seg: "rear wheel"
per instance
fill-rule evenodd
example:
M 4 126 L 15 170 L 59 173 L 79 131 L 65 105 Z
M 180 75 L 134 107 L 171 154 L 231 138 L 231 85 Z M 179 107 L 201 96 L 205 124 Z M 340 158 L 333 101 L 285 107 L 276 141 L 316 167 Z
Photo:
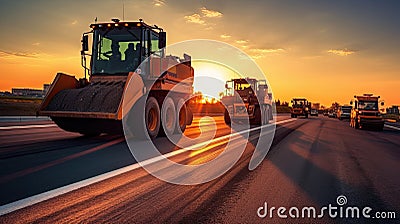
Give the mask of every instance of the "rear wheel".
M 186 107 L 187 113 L 186 125 L 191 125 L 193 121 L 193 113 L 191 109 L 189 108 L 191 107 Z
M 270 120 L 273 120 L 273 117 L 272 108 L 269 104 L 268 108 L 269 108 L 268 112 L 269 116 L 268 117 L 269 119 L 268 124 Z
M 359 123 L 357 119 L 355 119 L 354 124 L 355 129 L 360 129 L 360 127 Z
M 256 107 L 255 110 L 255 116 L 253 120 L 252 124 L 258 125 L 262 125 L 262 114 L 260 108 L 261 107 Z
M 226 108 L 224 111 L 224 120 L 227 125 L 230 125 L 231 123 L 231 119 L 229 114 Z
M 149 97 L 146 103 L 145 110 L 145 121 L 146 129 L 148 133 L 150 138 L 153 139 L 158 135 L 160 128 L 160 110 L 159 105 L 157 101 L 154 97 Z
M 175 130 L 176 124 L 176 118 L 177 118 L 175 106 L 173 101 L 170 97 L 166 97 L 168 98 L 165 98 L 163 104 L 162 103 L 161 116 L 162 132 L 161 132 L 164 136 L 164 134 L 168 136 L 173 134 Z
M 183 99 L 180 99 L 178 102 L 176 109 L 177 112 L 176 133 L 184 132 L 186 128 L 188 116 L 188 113 L 186 105 Z
M 263 125 L 268 124 L 270 119 L 270 115 L 269 117 L 270 111 L 269 113 L 270 109 L 268 106 L 266 106 L 264 112 L 264 117 L 262 126 Z

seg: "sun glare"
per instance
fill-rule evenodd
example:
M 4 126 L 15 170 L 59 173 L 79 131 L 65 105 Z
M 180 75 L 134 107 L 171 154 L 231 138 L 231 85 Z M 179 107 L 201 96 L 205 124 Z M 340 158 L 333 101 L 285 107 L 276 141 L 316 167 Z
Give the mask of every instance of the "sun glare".
M 192 63 L 194 70 L 195 74 L 194 83 L 194 92 L 201 92 L 203 95 L 204 104 L 205 102 L 212 103 L 213 99 L 217 100 L 220 98 L 220 94 L 224 92 L 225 88 L 225 83 L 226 81 L 238 76 L 234 71 L 222 65 L 216 63 L 205 61 L 198 61 Z

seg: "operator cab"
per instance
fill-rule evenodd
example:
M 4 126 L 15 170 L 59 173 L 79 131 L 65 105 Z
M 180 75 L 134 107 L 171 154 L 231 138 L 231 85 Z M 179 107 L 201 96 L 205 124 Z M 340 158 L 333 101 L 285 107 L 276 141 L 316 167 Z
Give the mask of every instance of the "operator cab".
M 363 94 L 363 96 L 354 96 L 356 99 L 354 103 L 354 109 L 370 111 L 375 111 L 379 110 L 379 106 L 378 101 L 380 97 L 381 96 L 374 96 L 371 94 Z M 381 106 L 384 106 L 384 104 L 385 103 L 381 102 Z M 350 103 L 353 104 L 352 100 Z
M 82 41 L 82 51 L 83 61 L 86 61 L 84 57 L 86 55 L 85 51 L 88 51 L 88 34 L 93 34 L 93 40 L 91 56 L 91 63 L 90 70 L 83 65 L 88 70 L 91 75 L 128 75 L 129 72 L 135 71 L 138 66 L 148 57 L 152 54 L 161 58 L 163 53 L 159 50 L 165 47 L 166 40 L 166 35 L 161 28 L 154 26 L 150 26 L 146 24 L 141 20 L 138 22 L 121 22 L 117 19 L 113 19 L 113 22 L 107 23 L 97 23 L 91 25 L 92 31 L 84 34 Z
M 292 107 L 295 108 L 303 108 L 301 107 L 306 106 L 308 105 L 308 101 L 305 99 L 293 99 L 292 102 Z
M 254 79 L 236 79 L 232 81 L 234 82 L 234 88 L 237 93 L 243 98 L 253 96 L 255 95 L 254 90 L 258 89 L 256 87 L 257 81 Z
M 240 78 L 238 79 L 234 79 L 227 81 L 225 87 L 226 91 L 225 95 L 230 96 L 234 95 L 235 94 L 239 94 L 241 98 L 242 97 L 253 96 L 257 95 L 257 91 L 261 90 L 264 91 L 268 91 L 268 87 L 265 80 L 258 80 L 250 78 Z

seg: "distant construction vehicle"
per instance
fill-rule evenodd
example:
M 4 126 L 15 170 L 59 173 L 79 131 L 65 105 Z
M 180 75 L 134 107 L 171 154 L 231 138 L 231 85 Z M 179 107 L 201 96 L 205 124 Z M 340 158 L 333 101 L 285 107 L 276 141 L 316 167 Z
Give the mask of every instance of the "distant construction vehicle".
M 166 44 L 166 32 L 156 25 L 150 26 L 142 21 L 136 22 L 122 22 L 114 18 L 112 22 L 90 24 L 91 31 L 84 33 L 82 39 L 82 65 L 85 69 L 85 78 L 77 80 L 74 76 L 58 73 L 55 78 L 38 111 L 38 115 L 50 116 L 53 121 L 61 128 L 67 131 L 76 132 L 86 135 L 98 135 L 102 133 L 123 133 L 122 120 L 126 112 L 122 112 L 124 98 L 130 99 L 130 105 L 135 105 L 140 100 L 148 96 L 142 107 L 145 114 L 144 118 L 139 118 L 144 126 L 144 131 L 135 134 L 141 135 L 147 131 L 149 138 L 154 138 L 160 133 L 168 134 L 179 130 L 184 131 L 187 124 L 191 124 L 193 117 L 188 105 L 188 99 L 193 91 L 193 81 L 194 71 L 191 65 L 191 57 L 185 54 L 183 59 L 173 55 L 166 56 L 164 48 Z M 93 35 L 91 53 L 89 55 L 89 35 Z M 146 63 L 145 68 L 137 68 L 147 58 L 152 63 Z M 86 67 L 86 55 L 91 56 L 90 67 Z M 128 80 L 134 81 L 132 85 L 128 86 Z M 171 91 L 179 83 L 181 87 Z M 89 81 L 86 78 L 86 74 L 90 75 Z M 132 96 L 125 96 L 134 92 Z M 139 126 L 142 124 L 130 124 Z
M 318 116 L 319 109 L 320 105 L 320 103 L 312 103 L 311 106 L 310 115 L 313 116 Z
M 351 112 L 352 108 L 352 106 L 349 106 L 345 105 L 343 106 L 339 106 L 338 110 L 337 111 L 337 118 L 340 120 L 346 119 L 350 119 Z
M 309 113 L 311 105 L 306 98 L 293 98 L 291 102 L 292 103 L 291 112 L 291 117 L 294 118 L 298 117 L 299 116 L 303 116 L 306 118 L 308 118 Z
M 378 130 L 383 130 L 384 126 L 384 120 L 382 116 L 379 111 L 379 102 L 380 96 L 373 96 L 373 94 L 364 94 L 361 96 L 354 96 L 355 100 L 353 103 L 353 101 L 349 102 L 354 105 L 351 112 L 350 122 L 350 126 L 357 129 L 369 127 L 374 128 Z M 381 102 L 381 106 L 385 106 L 383 102 Z
M 225 109 L 224 116 L 225 123 L 229 125 L 233 122 L 239 122 L 248 119 L 250 124 L 261 125 L 268 124 L 270 120 L 273 120 L 272 105 L 272 94 L 268 93 L 268 86 L 265 80 L 259 80 L 252 78 L 239 78 L 227 81 L 225 86 L 226 90 L 226 94 L 221 100 L 227 109 Z

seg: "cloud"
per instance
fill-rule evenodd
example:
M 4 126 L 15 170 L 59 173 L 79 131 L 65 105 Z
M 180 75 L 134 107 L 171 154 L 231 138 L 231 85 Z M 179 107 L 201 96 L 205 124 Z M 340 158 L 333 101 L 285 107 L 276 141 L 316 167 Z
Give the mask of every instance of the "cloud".
M 190 23 L 201 24 L 205 24 L 205 20 L 203 20 L 201 16 L 198 14 L 197 13 L 187 16 L 184 17 L 186 21 L 186 22 Z
M 206 7 L 202 7 L 201 9 L 200 7 L 200 10 L 204 17 L 213 18 L 219 18 L 223 16 L 223 14 L 221 12 L 213 10 L 207 9 Z
M 340 56 L 347 56 L 355 53 L 357 51 L 347 49 L 347 48 L 343 49 L 333 49 L 326 51 L 329 53 L 334 54 Z
M 18 52 L 11 52 L 0 50 L 0 57 L 8 57 L 12 56 L 23 57 L 35 58 L 37 57 L 37 53 Z
M 154 0 L 153 2 L 153 6 L 160 7 L 166 5 L 166 1 L 164 0 Z
M 250 55 L 253 59 L 258 59 L 266 57 L 267 54 L 278 53 L 284 53 L 287 51 L 282 48 L 270 48 L 266 49 L 262 48 L 252 48 L 254 49 L 249 49 Z
M 266 57 L 266 55 L 271 54 L 275 54 L 286 53 L 287 51 L 283 48 L 263 48 L 257 47 L 257 45 L 246 39 L 238 39 L 230 41 L 230 42 L 244 51 L 247 52 L 248 56 L 254 59 L 258 59 Z M 231 36 L 224 34 L 223 34 L 219 36 L 222 38 L 228 37 L 231 38 Z
M 249 50 L 253 53 L 263 54 L 272 53 L 282 53 L 287 52 L 283 49 L 281 48 L 271 49 L 273 48 L 267 49 L 256 48 L 254 49 Z
M 40 42 L 36 42 L 31 44 L 34 46 L 39 46 L 40 44 Z
M 232 36 L 225 34 L 223 34 L 219 36 L 222 37 L 220 38 L 227 39 L 231 37 Z
M 201 8 L 200 9 L 200 13 L 195 13 L 191 15 L 185 16 L 184 17 L 185 21 L 189 23 L 194 23 L 196 24 L 207 25 L 208 20 L 207 22 L 206 19 L 209 18 L 218 18 L 222 17 L 223 14 L 220 12 L 208 9 L 204 7 L 203 7 Z M 211 29 L 213 28 L 208 28 Z
M 79 22 L 77 20 L 73 20 L 75 21 L 72 21 L 71 25 L 75 25 Z
M 238 44 L 246 44 L 249 42 L 246 40 L 236 40 L 235 42 Z

